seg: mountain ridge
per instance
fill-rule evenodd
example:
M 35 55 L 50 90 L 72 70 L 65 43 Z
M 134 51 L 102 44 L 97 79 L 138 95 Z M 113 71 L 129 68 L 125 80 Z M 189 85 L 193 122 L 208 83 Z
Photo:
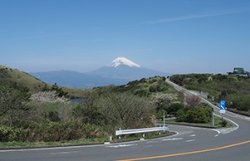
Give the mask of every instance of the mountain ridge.
M 138 64 L 124 57 L 118 57 L 113 60 L 110 66 L 104 66 L 96 70 L 88 72 L 83 73 L 79 72 L 65 70 L 46 72 L 38 72 L 31 74 L 47 83 L 53 84 L 56 83 L 61 86 L 77 88 L 90 88 L 99 86 L 116 85 L 120 85 L 128 83 L 130 81 L 137 80 L 142 78 L 146 78 L 154 76 L 166 76 L 169 74 L 142 67 Z

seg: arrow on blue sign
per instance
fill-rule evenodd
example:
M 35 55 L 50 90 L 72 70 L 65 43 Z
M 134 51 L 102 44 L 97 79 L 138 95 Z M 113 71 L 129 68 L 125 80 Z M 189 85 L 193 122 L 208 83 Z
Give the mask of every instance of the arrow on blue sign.
M 221 100 L 220 103 L 220 108 L 221 110 L 225 110 L 226 108 L 226 101 L 225 100 Z

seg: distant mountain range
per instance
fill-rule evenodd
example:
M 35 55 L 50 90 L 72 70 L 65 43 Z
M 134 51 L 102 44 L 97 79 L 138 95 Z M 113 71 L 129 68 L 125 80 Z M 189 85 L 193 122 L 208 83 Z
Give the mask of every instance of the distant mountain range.
M 129 81 L 155 76 L 166 76 L 169 74 L 161 72 L 141 67 L 141 66 L 128 59 L 124 57 L 118 57 L 111 62 L 113 63 L 109 66 L 105 66 L 91 72 L 83 73 L 65 70 L 59 71 L 44 72 L 30 73 L 34 76 L 47 83 L 52 84 L 56 83 L 61 86 L 77 88 L 88 88 L 100 86 L 113 85 L 120 85 L 128 83 Z
M 87 88 L 99 86 L 103 86 L 107 85 L 114 84 L 116 85 L 125 83 L 126 81 L 122 79 L 119 79 L 107 78 L 96 75 L 91 74 L 83 73 L 72 71 L 60 70 L 62 71 L 41 72 L 37 73 L 32 73 L 32 75 L 47 83 L 52 84 L 56 83 L 61 86 L 73 88 Z

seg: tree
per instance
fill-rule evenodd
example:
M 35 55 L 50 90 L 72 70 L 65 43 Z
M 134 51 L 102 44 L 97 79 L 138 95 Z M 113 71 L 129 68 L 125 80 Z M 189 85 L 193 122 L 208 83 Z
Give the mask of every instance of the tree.
M 193 95 L 187 95 L 185 98 L 185 102 L 187 106 L 191 107 L 198 106 L 196 105 L 200 104 L 201 99 L 200 98 L 200 97 Z
M 91 106 L 81 105 L 77 105 L 72 111 L 73 117 L 81 122 L 85 124 L 99 125 L 104 126 L 106 122 L 104 115 L 100 112 L 96 106 Z
M 30 96 L 26 88 L 21 87 L 17 87 L 17 85 L 14 89 L 11 85 L 7 84 L 0 84 L 0 122 L 5 125 L 10 126 L 21 126 L 23 122 L 27 121 L 26 118 L 26 116 L 29 112 L 29 107 L 25 105 Z
M 57 83 L 56 83 L 52 85 L 51 89 L 52 91 L 56 91 L 57 95 L 60 97 L 67 96 L 68 93 L 63 90 L 62 88 L 57 85 Z
M 98 102 L 98 106 L 106 119 L 110 125 L 114 126 L 116 128 L 132 128 L 147 127 L 151 125 L 152 124 L 151 119 L 152 114 L 151 112 L 152 108 L 150 104 L 146 100 L 142 98 L 129 93 L 115 93 L 113 94 L 108 94 L 102 97 Z
M 181 104 L 179 103 L 176 103 L 172 104 L 167 108 L 164 110 L 170 115 L 176 116 L 177 115 L 177 111 L 184 108 L 185 107 Z

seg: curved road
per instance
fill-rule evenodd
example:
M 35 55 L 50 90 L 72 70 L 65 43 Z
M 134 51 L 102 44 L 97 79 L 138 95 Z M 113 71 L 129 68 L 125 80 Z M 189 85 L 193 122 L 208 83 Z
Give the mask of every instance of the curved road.
M 228 129 L 220 129 L 216 130 L 181 126 L 171 125 L 170 124 L 169 129 L 178 133 L 170 137 L 142 141 L 105 145 L 75 146 L 71 147 L 55 148 L 26 149 L 12 150 L 0 150 L 0 161 L 108 161 L 117 160 L 121 161 L 148 160 L 157 160 L 180 161 L 250 161 L 250 118 L 228 112 L 224 116 L 237 124 L 237 127 Z M 218 112 L 217 107 L 214 107 L 217 114 Z

